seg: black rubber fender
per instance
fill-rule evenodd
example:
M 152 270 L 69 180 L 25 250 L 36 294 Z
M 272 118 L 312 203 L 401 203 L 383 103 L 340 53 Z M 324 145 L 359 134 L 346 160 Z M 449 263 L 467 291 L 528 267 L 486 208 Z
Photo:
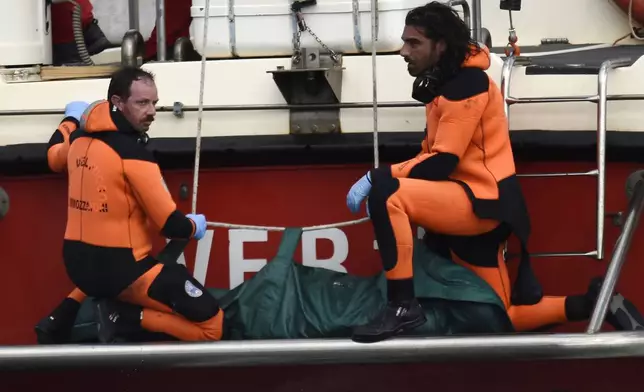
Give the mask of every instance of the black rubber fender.
M 7 214 L 9 210 L 10 205 L 8 193 L 1 187 L 0 188 L 0 220 L 2 220 Z

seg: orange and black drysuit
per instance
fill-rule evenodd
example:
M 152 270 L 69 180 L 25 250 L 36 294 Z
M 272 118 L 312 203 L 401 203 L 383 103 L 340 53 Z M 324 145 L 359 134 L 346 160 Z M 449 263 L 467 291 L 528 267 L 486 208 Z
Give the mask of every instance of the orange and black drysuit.
M 65 264 L 69 277 L 79 288 L 92 297 L 115 299 L 142 307 L 142 311 L 122 312 L 121 316 L 149 331 L 165 333 L 181 340 L 219 340 L 222 335 L 223 313 L 214 297 L 179 264 L 162 265 L 149 254 L 153 245 L 147 221 L 159 228 L 165 237 L 173 239 L 191 239 L 195 230 L 194 222 L 178 211 L 163 182 L 160 170 L 152 154 L 140 140 L 140 133 L 135 131 L 119 111 L 112 109 L 108 101 L 99 101 L 92 104 L 83 115 L 80 129 L 72 135 L 67 160 L 69 179 L 67 224 L 63 249 Z
M 472 270 L 488 282 L 502 299 L 517 330 L 528 330 L 543 326 L 566 321 L 567 317 L 578 318 L 587 317 L 585 302 L 582 311 L 566 312 L 566 297 L 543 297 L 541 288 L 532 271 L 526 246 L 530 232 L 530 221 L 516 174 L 503 98 L 498 88 L 485 72 L 490 64 L 488 49 L 483 46 L 480 51 L 473 51 L 456 74 L 441 85 L 432 101 L 426 105 L 427 127 L 420 154 L 408 161 L 371 170 L 372 185 L 368 206 L 388 283 L 389 301 L 407 301 L 414 297 L 412 274 L 413 235 L 410 221 L 426 229 L 429 237 L 440 237 L 440 243 L 449 248 L 449 256 Z M 510 300 L 510 285 L 502 254 L 503 244 L 512 232 L 521 242 L 522 257 L 518 277 Z M 579 301 L 586 301 L 581 295 Z

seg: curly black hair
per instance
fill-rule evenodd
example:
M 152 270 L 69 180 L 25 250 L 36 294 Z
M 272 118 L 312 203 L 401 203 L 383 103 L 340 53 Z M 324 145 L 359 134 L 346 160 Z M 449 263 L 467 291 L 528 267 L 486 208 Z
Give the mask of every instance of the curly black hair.
M 446 43 L 446 48 L 437 65 L 443 75 L 452 74 L 458 71 L 465 60 L 469 55 L 479 52 L 481 48 L 477 42 L 471 38 L 470 31 L 465 23 L 454 9 L 438 1 L 433 1 L 425 5 L 413 9 L 406 15 L 405 24 L 411 26 L 421 29 L 426 37 L 436 42 L 442 40 Z

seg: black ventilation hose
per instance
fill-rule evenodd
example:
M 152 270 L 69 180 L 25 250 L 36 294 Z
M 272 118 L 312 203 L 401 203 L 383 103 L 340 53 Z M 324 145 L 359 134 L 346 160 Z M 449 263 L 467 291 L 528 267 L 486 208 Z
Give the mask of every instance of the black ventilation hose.
M 86 46 L 83 32 L 82 19 L 82 10 L 80 5 L 74 0 L 66 0 L 74 6 L 72 17 L 72 23 L 73 33 L 76 45 L 78 52 L 83 64 L 88 65 L 94 65 Z

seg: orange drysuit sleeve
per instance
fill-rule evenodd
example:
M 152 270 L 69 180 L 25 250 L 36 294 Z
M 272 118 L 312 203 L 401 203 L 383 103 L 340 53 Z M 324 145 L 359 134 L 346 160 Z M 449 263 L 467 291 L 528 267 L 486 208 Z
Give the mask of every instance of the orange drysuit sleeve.
M 55 132 L 52 135 L 48 143 L 47 158 L 48 164 L 51 170 L 55 172 L 62 172 L 66 170 L 67 166 L 67 157 L 69 146 L 70 135 L 78 128 L 79 124 L 77 120 L 71 117 L 66 117 L 59 125 Z
M 177 209 L 176 205 L 166 187 L 159 168 L 157 164 L 149 161 L 133 159 L 123 159 L 123 168 L 127 179 L 138 202 L 148 217 L 149 221 L 159 228 L 164 236 L 171 239 L 175 238 L 188 239 L 194 235 L 195 229 L 194 222 L 179 211 Z
M 432 180 L 442 180 L 448 177 L 456 167 L 472 140 L 475 131 L 480 125 L 482 116 L 488 102 L 488 95 L 486 91 L 477 95 L 458 100 L 451 100 L 443 96 L 439 98 L 432 110 L 438 110 L 438 120 L 435 126 L 435 134 L 433 142 L 429 147 L 426 137 L 421 153 L 412 159 L 391 166 L 391 175 L 398 178 L 405 177 Z M 428 128 L 432 125 L 428 123 Z

